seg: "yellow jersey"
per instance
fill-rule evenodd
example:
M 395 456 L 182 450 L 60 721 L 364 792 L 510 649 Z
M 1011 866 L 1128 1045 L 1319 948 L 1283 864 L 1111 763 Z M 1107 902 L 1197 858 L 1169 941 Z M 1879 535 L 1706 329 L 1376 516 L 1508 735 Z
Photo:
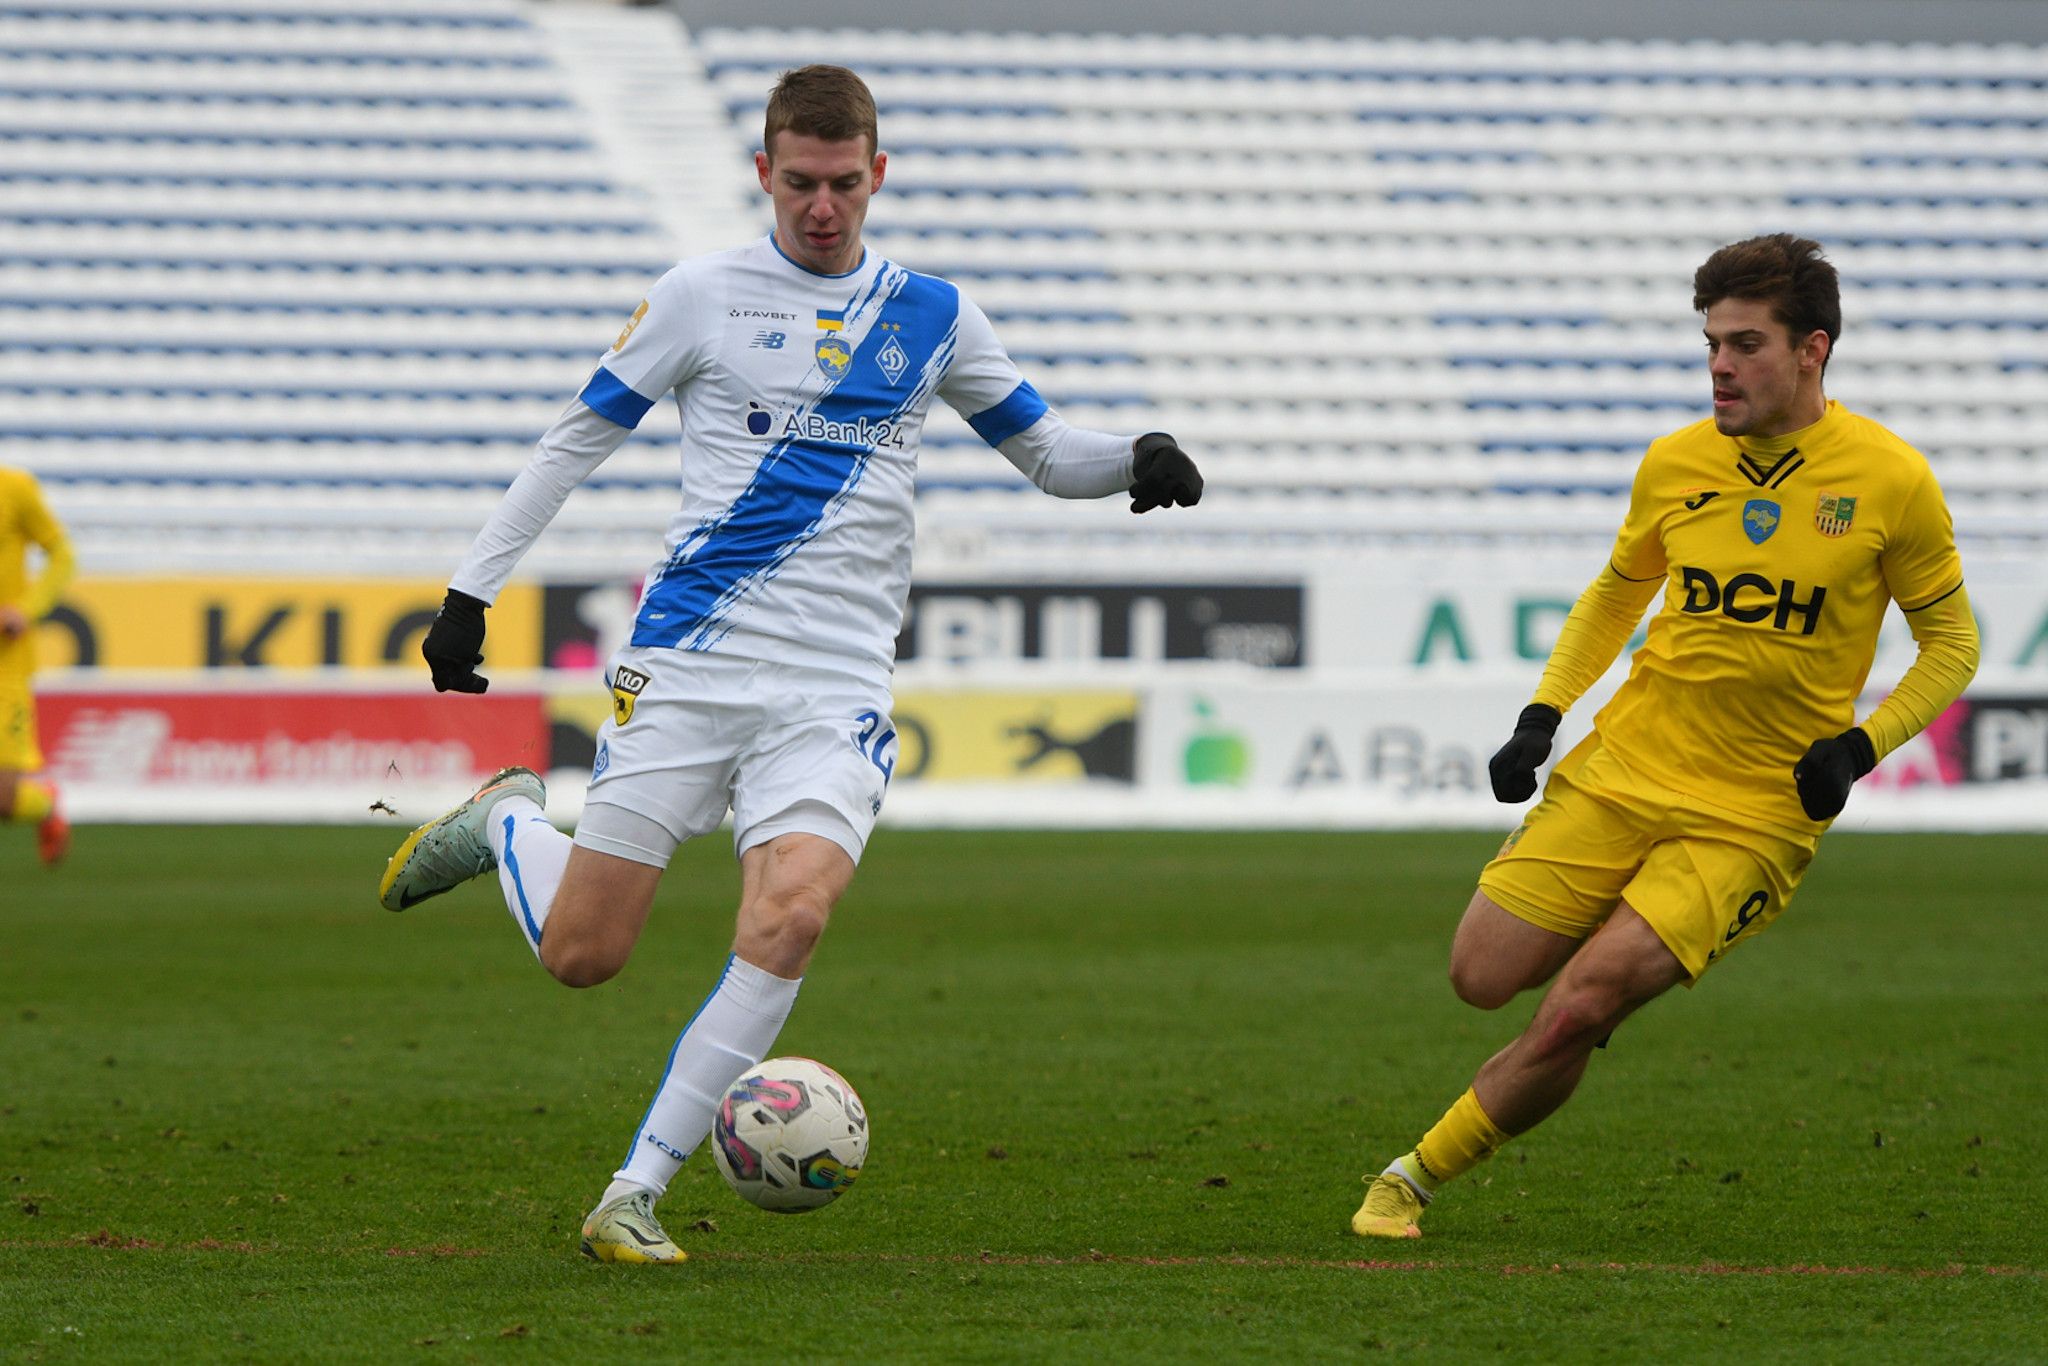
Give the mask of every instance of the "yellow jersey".
M 1884 427 L 1830 401 L 1822 418 L 1798 432 L 1770 439 L 1727 437 L 1709 419 L 1652 442 L 1634 480 L 1629 511 L 1614 546 L 1610 569 L 1631 582 L 1663 581 L 1665 594 L 1623 686 L 1594 719 L 1600 743 L 1647 777 L 1731 811 L 1804 832 L 1816 828 L 1800 807 L 1790 769 L 1813 741 L 1850 728 L 1889 602 L 1916 611 L 1955 593 L 1964 582 L 1950 515 L 1926 458 Z
M 48 614 L 70 580 L 75 565 L 67 533 L 47 507 L 36 479 L 26 471 L 0 465 L 0 605 L 17 607 L 32 625 Z M 10 639 L 0 636 L 0 680 L 26 681 L 35 666 L 32 629 Z M 45 555 L 41 572 L 31 580 L 26 547 L 36 545 Z

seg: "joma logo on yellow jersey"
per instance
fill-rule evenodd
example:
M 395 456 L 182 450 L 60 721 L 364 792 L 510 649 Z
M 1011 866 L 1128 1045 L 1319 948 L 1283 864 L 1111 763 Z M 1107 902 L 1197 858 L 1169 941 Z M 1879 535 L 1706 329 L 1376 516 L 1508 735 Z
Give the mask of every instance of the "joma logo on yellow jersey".
M 1827 589 L 1823 586 L 1812 587 L 1810 598 L 1800 601 L 1801 587 L 1791 580 L 1772 581 L 1754 573 L 1740 573 L 1729 579 L 1725 586 L 1708 570 L 1686 567 L 1681 571 L 1685 598 L 1680 610 L 1691 615 L 1718 613 L 1741 623 L 1759 623 L 1770 617 L 1776 630 L 1788 630 L 1795 614 L 1802 622 L 1799 634 L 1812 635 L 1817 628 Z

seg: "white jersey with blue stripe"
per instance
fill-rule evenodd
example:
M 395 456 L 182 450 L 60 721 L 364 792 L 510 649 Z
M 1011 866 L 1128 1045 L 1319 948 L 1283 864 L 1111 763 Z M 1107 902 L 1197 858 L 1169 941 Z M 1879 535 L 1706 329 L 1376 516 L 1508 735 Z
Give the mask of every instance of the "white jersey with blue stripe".
M 1060 421 L 1002 350 L 985 315 L 953 285 L 869 253 L 850 274 L 822 277 L 790 262 L 770 236 L 745 247 L 682 262 L 661 279 L 479 537 L 451 585 L 490 601 L 569 490 L 619 445 L 664 392 L 675 392 L 682 415 L 681 503 L 639 608 L 630 644 L 727 653 L 887 678 L 910 580 L 916 459 L 925 418 L 934 398 L 943 399 L 1044 489 L 1065 496 L 1101 497 L 1130 485 L 1130 438 L 1076 431 Z

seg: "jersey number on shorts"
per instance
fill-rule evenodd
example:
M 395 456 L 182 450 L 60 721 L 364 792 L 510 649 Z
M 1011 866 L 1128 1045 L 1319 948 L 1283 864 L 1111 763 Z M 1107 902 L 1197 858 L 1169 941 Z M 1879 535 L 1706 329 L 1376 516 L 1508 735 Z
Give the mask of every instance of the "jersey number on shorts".
M 1736 920 L 1730 923 L 1720 944 L 1709 952 L 1707 960 L 1710 964 L 1717 960 L 1750 926 L 1761 915 L 1768 905 L 1769 897 L 1766 891 L 1758 890 L 1751 893 L 1738 909 Z
M 897 733 L 894 728 L 883 729 L 881 716 L 876 711 L 865 711 L 855 719 L 862 727 L 853 740 L 856 749 L 872 762 L 883 775 L 885 789 L 893 775 L 896 757 L 893 753 L 884 758 L 884 751 L 896 741 Z

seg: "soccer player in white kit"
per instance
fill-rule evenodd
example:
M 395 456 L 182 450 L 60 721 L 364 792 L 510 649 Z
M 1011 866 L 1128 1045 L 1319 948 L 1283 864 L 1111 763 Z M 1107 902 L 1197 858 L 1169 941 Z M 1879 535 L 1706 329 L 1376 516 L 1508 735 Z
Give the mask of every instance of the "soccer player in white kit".
M 1203 484 L 1194 463 L 1162 432 L 1135 438 L 1070 428 L 1021 377 L 980 310 L 954 286 L 866 252 L 860 234 L 870 197 L 885 179 L 872 96 L 858 76 L 842 67 L 808 66 L 785 73 L 770 96 L 756 171 L 774 206 L 774 232 L 751 245 L 682 262 L 658 281 L 577 399 L 552 426 L 459 567 L 422 648 L 438 690 L 480 693 L 485 610 L 572 489 L 620 445 L 661 393 L 674 391 L 682 411 L 682 499 L 627 642 L 605 671 L 614 709 L 602 727 L 585 808 L 572 841 L 545 821 L 542 780 L 526 768 L 505 769 L 458 808 L 411 833 L 388 863 L 379 896 L 400 911 L 495 868 L 512 918 L 546 970 L 568 986 L 597 985 L 622 969 L 642 929 L 664 868 L 681 841 L 715 829 L 730 806 L 743 882 L 732 952 L 712 992 L 681 1034 L 627 1156 L 582 1227 L 582 1251 L 602 1261 L 681 1262 L 686 1255 L 661 1229 L 652 1206 L 710 1129 L 715 1099 L 774 1044 L 832 908 L 848 886 L 881 808 L 896 755 L 889 680 L 911 572 L 915 462 L 925 414 L 941 398 L 1046 493 L 1076 499 L 1130 492 L 1133 512 L 1198 502 Z

